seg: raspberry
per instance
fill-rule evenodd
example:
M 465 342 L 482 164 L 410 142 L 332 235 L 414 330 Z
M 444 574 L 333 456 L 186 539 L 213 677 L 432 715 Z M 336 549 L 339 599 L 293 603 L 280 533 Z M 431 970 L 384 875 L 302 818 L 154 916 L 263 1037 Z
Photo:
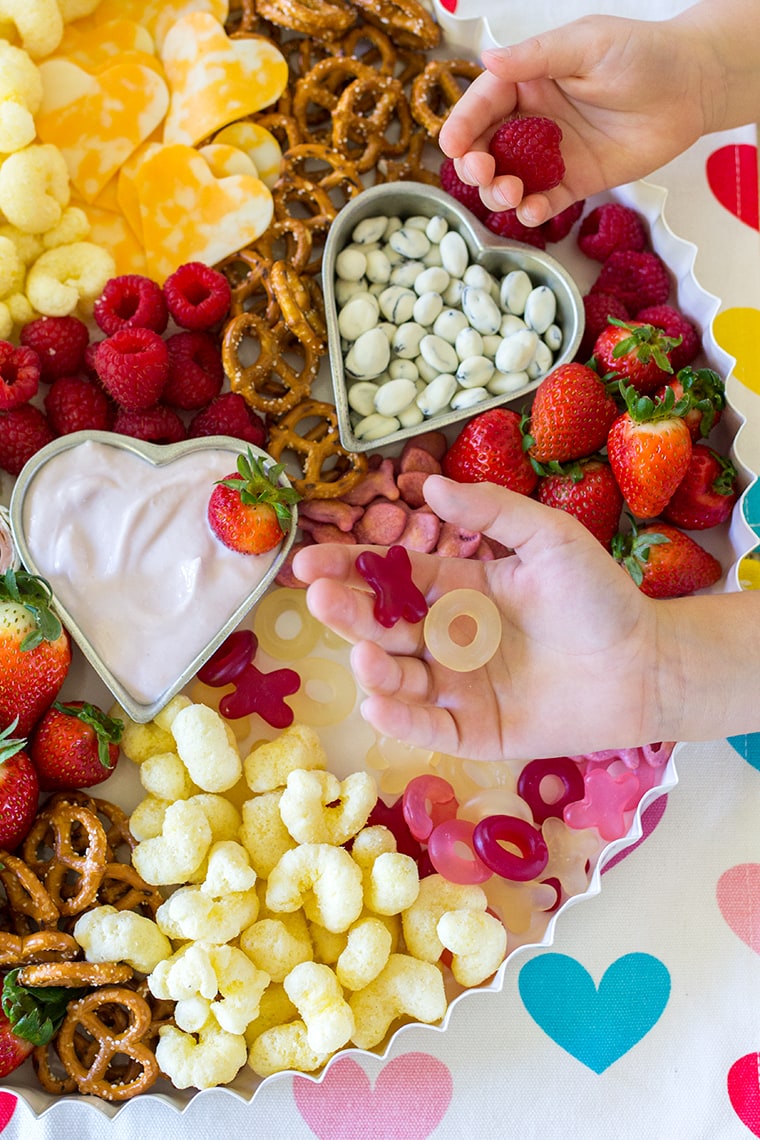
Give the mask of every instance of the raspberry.
M 699 353 L 701 346 L 701 337 L 695 326 L 680 312 L 668 305 L 649 306 L 635 313 L 635 319 L 662 329 L 669 336 L 674 338 L 681 337 L 681 343 L 668 353 L 675 374 L 684 367 L 692 363 Z
M 7 341 L 0 341 L 0 409 L 7 410 L 28 402 L 37 393 L 40 377 L 40 364 L 38 355 L 32 348 L 24 346 L 17 347 Z
M 128 274 L 113 278 L 106 284 L 100 297 L 94 302 L 93 313 L 95 321 L 107 336 L 125 327 L 144 327 L 161 334 L 167 327 L 168 318 L 166 302 L 161 288 L 158 283 L 147 277 L 137 274 Z
M 187 437 L 185 426 L 176 412 L 165 405 L 158 404 L 150 408 L 141 410 L 119 409 L 113 425 L 113 432 L 154 443 L 165 444 L 179 442 Z
M 540 249 L 545 249 L 546 241 L 542 227 L 527 227 L 519 219 L 514 209 L 496 212 L 489 212 L 484 219 L 486 227 L 500 236 L 534 246 Z
M 188 433 L 191 439 L 212 435 L 226 435 L 246 441 L 260 447 L 265 447 L 267 435 L 263 420 L 252 410 L 240 394 L 229 392 L 219 396 L 195 416 L 191 422 Z
M 110 430 L 114 419 L 113 405 L 101 387 L 80 376 L 70 376 L 57 378 L 48 391 L 44 402 L 45 410 L 52 428 L 58 436 L 81 430 Z
M 125 327 L 99 343 L 95 356 L 96 367 L 100 378 L 107 391 L 123 408 L 133 411 L 139 411 L 151 407 L 158 401 L 168 377 L 169 367 L 169 354 L 165 343 L 159 334 L 151 330 L 137 327 Z
M 646 245 L 646 233 L 642 220 L 634 210 L 620 203 L 610 202 L 597 207 L 582 220 L 578 235 L 578 245 L 582 252 L 590 258 L 603 262 L 614 252 L 621 250 L 643 251 Z
M 541 227 L 547 242 L 555 243 L 561 241 L 567 236 L 582 213 L 586 200 L 581 200 L 574 203 L 544 223 Z
M 641 309 L 666 303 L 670 292 L 670 280 L 667 268 L 661 258 L 656 254 L 645 251 L 622 250 L 609 255 L 590 291 L 611 293 L 619 297 L 631 312 L 637 312 Z
M 221 390 L 224 379 L 224 371 L 219 350 L 215 341 L 207 332 L 186 331 L 172 335 L 165 340 L 169 356 L 169 376 L 163 391 L 163 400 L 170 405 L 183 409 L 191 410 L 205 407 Z
M 587 294 L 583 298 L 585 314 L 585 322 L 583 335 L 577 355 L 578 360 L 585 362 L 591 354 L 598 336 L 606 327 L 611 317 L 625 321 L 630 320 L 630 313 L 624 304 L 617 296 L 600 292 Z
M 227 315 L 231 298 L 230 286 L 226 278 L 216 270 L 200 262 L 188 262 L 177 269 L 164 283 L 164 294 L 169 311 L 177 325 L 183 328 L 195 330 L 209 330 Z
M 536 116 L 513 118 L 504 123 L 496 131 L 489 142 L 489 151 L 496 161 L 496 175 L 514 175 L 522 180 L 524 195 L 548 190 L 559 184 L 564 176 L 565 168 L 560 149 L 562 131 L 552 119 Z
M 18 475 L 24 465 L 37 451 L 55 438 L 53 431 L 44 413 L 34 405 L 27 403 L 0 413 L 0 467 L 12 475 Z
M 86 325 L 75 316 L 37 317 L 22 328 L 19 339 L 21 344 L 33 349 L 38 355 L 40 363 L 40 379 L 45 382 L 51 382 L 59 376 L 76 374 L 82 366 L 85 352 L 89 343 L 89 332 Z
M 452 158 L 446 158 L 441 165 L 439 173 L 440 185 L 445 191 L 470 210 L 476 216 L 483 222 L 489 211 L 480 197 L 478 186 L 467 185 L 457 175 Z

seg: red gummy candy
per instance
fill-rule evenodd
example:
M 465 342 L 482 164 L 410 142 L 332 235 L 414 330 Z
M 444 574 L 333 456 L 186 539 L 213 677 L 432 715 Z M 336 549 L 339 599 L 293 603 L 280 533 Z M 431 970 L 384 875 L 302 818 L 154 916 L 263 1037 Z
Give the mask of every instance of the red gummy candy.
M 235 690 L 225 695 L 220 702 L 219 709 L 224 718 L 235 719 L 256 713 L 274 728 L 285 728 L 292 724 L 294 717 L 293 711 L 285 702 L 283 698 L 296 692 L 302 683 L 298 673 L 291 669 L 285 668 L 263 673 L 254 664 L 249 664 L 235 677 Z
M 256 635 L 251 630 L 238 630 L 230 634 L 197 673 L 198 679 L 203 683 L 212 687 L 221 687 L 236 680 L 242 673 L 255 655 L 258 645 Z
M 429 611 L 425 597 L 413 582 L 411 576 L 411 563 L 407 550 L 398 544 L 389 547 L 385 556 L 369 551 L 361 552 L 356 561 L 356 568 L 376 593 L 374 615 L 379 624 L 391 629 L 401 618 L 413 624 L 421 621 Z

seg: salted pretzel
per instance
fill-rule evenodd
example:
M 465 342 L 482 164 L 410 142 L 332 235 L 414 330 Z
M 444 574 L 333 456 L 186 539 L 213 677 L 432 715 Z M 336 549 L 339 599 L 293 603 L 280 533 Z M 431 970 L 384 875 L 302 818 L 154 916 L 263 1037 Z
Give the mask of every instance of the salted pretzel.
M 268 449 L 277 462 L 290 453 L 299 461 L 301 474 L 297 476 L 289 476 L 292 484 L 305 499 L 338 498 L 357 483 L 367 470 L 367 459 L 365 455 L 346 451 L 340 444 L 336 413 L 333 405 L 306 398 L 271 425 Z
M 407 150 L 411 135 L 412 121 L 408 102 L 401 82 L 388 76 L 374 75 L 356 79 L 341 95 L 333 115 L 332 143 L 338 150 L 351 157 L 360 173 L 365 173 L 374 168 L 381 156 L 395 156 L 403 154 Z M 397 135 L 392 139 L 390 131 L 398 125 Z
M 165 900 L 158 888 L 147 883 L 130 863 L 108 862 L 98 893 L 98 903 L 113 906 L 118 910 L 131 910 L 154 919 L 159 908 Z
M 375 172 L 375 183 L 406 181 L 410 180 L 439 186 L 439 178 L 436 172 L 425 164 L 424 155 L 425 149 L 431 141 L 426 131 L 422 127 L 412 131 L 406 153 L 398 158 L 380 157 Z
M 308 272 L 313 246 L 313 231 L 302 219 L 294 217 L 286 217 L 272 222 L 262 235 L 252 243 L 251 251 L 258 255 L 270 269 L 273 262 L 283 259 L 288 261 L 296 272 L 304 273 Z
M 106 985 L 119 985 L 130 981 L 133 976 L 133 968 L 125 963 L 77 961 L 32 963 L 21 968 L 17 978 L 21 985 L 29 987 L 70 987 L 74 988 L 99 987 Z
M 329 228 L 337 213 L 337 208 L 333 203 L 328 193 L 315 184 L 305 179 L 297 182 L 287 179 L 279 179 L 272 191 L 275 220 L 281 221 L 295 217 L 300 218 L 308 228 L 320 230 Z
M 440 28 L 423 6 L 418 0 L 354 0 L 355 5 L 369 23 L 381 28 L 397 46 L 419 50 L 428 50 L 437 46 L 440 41 Z
M 271 269 L 271 259 L 251 246 L 225 258 L 216 268 L 225 275 L 230 285 L 231 294 L 230 313 L 233 317 L 243 312 L 252 311 L 258 314 L 272 327 L 280 317 L 279 307 L 269 287 L 269 276 Z
M 302 142 L 303 136 L 300 128 L 295 118 L 291 114 L 280 111 L 267 111 L 253 116 L 252 121 L 270 132 L 275 138 L 283 151 Z
M 304 143 L 286 150 L 282 159 L 281 178 L 283 182 L 289 181 L 297 185 L 307 182 L 311 186 L 315 185 L 330 195 L 337 190 L 343 196 L 342 204 L 361 193 L 364 187 L 359 171 L 354 163 L 340 150 L 314 143 Z
M 56 925 L 61 913 L 60 908 L 35 870 L 22 858 L 0 849 L 0 878 L 7 898 L 12 923 L 17 934 L 25 935 L 39 928 L 52 927 Z
M 51 961 L 73 960 L 81 955 L 81 948 L 71 934 L 53 929 L 44 929 L 25 935 L 16 935 L 6 932 L 0 932 L 0 971 L 34 963 L 41 963 Z
M 328 143 L 331 130 L 331 118 L 343 90 L 357 78 L 367 78 L 377 73 L 360 60 L 338 55 L 321 60 L 305 75 L 296 82 L 292 98 L 292 113 L 305 140 Z
M 256 0 L 256 9 L 259 16 L 287 30 L 322 39 L 339 39 L 352 26 L 356 19 L 356 10 L 344 0 Z
M 324 304 L 321 289 L 313 277 L 301 277 L 286 260 L 280 260 L 272 264 L 269 280 L 272 292 L 280 308 L 281 316 L 286 326 L 304 346 L 319 357 L 327 352 L 327 333 L 324 314 Z
M 422 72 L 413 80 L 410 95 L 411 112 L 415 120 L 423 126 L 433 138 L 437 137 L 452 108 L 463 94 L 466 87 L 483 72 L 481 66 L 473 61 L 462 59 L 429 61 Z
M 41 810 L 24 842 L 23 852 L 26 862 L 38 871 L 43 869 L 44 883 L 61 916 L 77 915 L 94 903 L 105 869 L 108 853 L 108 843 L 105 831 L 96 814 L 87 807 L 61 799 Z M 48 849 L 52 852 L 49 859 L 45 853 Z
M 240 393 L 254 410 L 277 417 L 290 410 L 308 396 L 319 369 L 320 357 L 309 345 L 302 342 L 282 324 L 273 330 L 257 313 L 243 312 L 232 318 L 225 328 L 222 343 L 222 362 L 233 392 Z M 241 348 L 245 352 L 246 342 L 258 343 L 258 357 L 250 364 L 245 364 L 241 357 Z M 300 370 L 286 358 L 294 356 L 302 361 Z
M 342 51 L 346 56 L 360 59 L 363 63 L 385 75 L 396 76 L 399 58 L 398 50 L 387 35 L 380 28 L 366 23 L 353 27 L 343 40 L 341 45 Z

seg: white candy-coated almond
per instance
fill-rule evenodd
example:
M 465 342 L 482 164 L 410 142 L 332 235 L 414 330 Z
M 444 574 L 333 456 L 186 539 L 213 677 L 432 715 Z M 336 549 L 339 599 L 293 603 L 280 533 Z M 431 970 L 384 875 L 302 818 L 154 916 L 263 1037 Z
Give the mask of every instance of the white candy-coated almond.
M 392 285 L 383 290 L 379 297 L 380 310 L 386 319 L 397 325 L 410 321 L 417 296 L 411 288 L 405 288 L 400 285 Z
M 375 410 L 383 416 L 396 416 L 416 398 L 416 387 L 413 380 L 400 378 L 401 379 L 389 380 L 380 386 L 375 397 Z
M 453 374 L 441 373 L 427 385 L 424 391 L 419 394 L 416 399 L 417 405 L 426 417 L 437 414 L 447 408 L 457 389 L 457 382 Z
M 339 308 L 345 305 L 350 299 L 358 294 L 366 293 L 368 284 L 367 280 L 357 281 L 349 281 L 336 278 L 334 290 L 336 304 Z
M 417 277 L 414 283 L 415 292 L 419 295 L 429 292 L 433 292 L 443 294 L 450 282 L 450 277 L 447 271 L 441 266 L 433 266 L 422 271 Z
M 335 271 L 338 278 L 350 281 L 358 281 L 365 275 L 367 260 L 365 253 L 356 247 L 346 247 L 337 256 L 335 262 Z
M 426 335 L 426 331 L 424 327 L 412 321 L 408 321 L 399 325 L 396 329 L 392 344 L 394 355 L 404 359 L 415 360 L 419 354 L 422 337 Z
M 482 354 L 493 360 L 502 342 L 503 338 L 499 335 L 487 335 L 482 337 L 483 343 L 483 347 Z
M 439 373 L 439 370 L 434 367 L 420 354 L 415 360 L 419 375 L 422 381 L 427 384 L 433 381 Z
M 434 245 L 432 243 L 429 250 L 422 259 L 423 264 L 427 267 L 442 267 L 442 259 L 439 245 Z
M 461 302 L 461 297 L 465 287 L 463 281 L 459 278 L 452 278 L 442 296 L 445 304 L 451 308 L 455 308 L 459 306 Z
M 424 421 L 424 415 L 415 400 L 406 408 L 401 411 L 397 417 L 402 428 L 412 427 L 416 426 Z
M 390 236 L 389 241 L 390 246 L 404 257 L 413 260 L 421 259 L 429 252 L 430 243 L 423 230 L 411 228 L 405 223 L 401 228 Z
M 543 339 L 547 345 L 553 352 L 557 352 L 561 348 L 563 341 L 563 334 L 561 328 L 556 324 L 551 324 L 543 335 Z
M 436 320 L 433 327 L 434 334 L 454 345 L 458 334 L 464 329 L 468 327 L 468 321 L 466 316 L 462 311 L 452 308 L 443 310 Z
M 374 440 L 384 438 L 398 431 L 400 424 L 397 418 L 384 416 L 378 413 L 372 413 L 362 419 L 354 425 L 354 434 L 358 439 L 367 440 Z
M 483 289 L 491 295 L 493 295 L 493 288 L 495 284 L 498 292 L 498 284 L 490 273 L 486 270 L 484 266 L 477 264 L 472 264 L 467 267 L 463 276 L 464 284 Z
M 358 379 L 372 380 L 386 370 L 390 359 L 390 346 L 386 334 L 379 328 L 374 328 L 364 333 L 354 342 L 345 359 L 345 365 L 347 372 Z
M 426 233 L 430 218 L 425 215 L 412 215 L 404 220 L 404 227 L 414 229 L 420 230 L 424 233 Z
M 350 408 L 360 416 L 366 416 L 375 411 L 375 396 L 379 389 L 379 384 L 367 381 L 360 381 L 350 385 L 347 392 L 347 398 Z
M 473 407 L 491 397 L 486 387 L 475 387 L 467 389 L 462 389 L 453 396 L 450 402 L 450 406 L 452 410 L 458 411 Z
M 504 372 L 510 372 L 526 370 L 535 353 L 539 340 L 538 335 L 533 331 L 526 328 L 515 333 L 504 339 L 495 355 L 495 365 L 498 370 Z
M 514 314 L 508 313 L 503 316 L 500 325 L 499 334 L 503 339 L 518 331 L 527 327 L 526 323 L 523 318 Z
M 430 366 L 437 369 L 440 373 L 454 372 L 458 366 L 459 362 L 454 347 L 450 342 L 435 334 L 428 334 L 421 339 L 420 346 L 420 353 Z
M 391 285 L 398 285 L 411 290 L 414 286 L 418 276 L 423 272 L 425 267 L 421 261 L 415 261 L 401 260 L 392 266 L 390 278 Z
M 469 357 L 460 363 L 455 375 L 460 386 L 466 388 L 485 387 L 495 371 L 494 363 L 483 355 Z
M 530 379 L 526 371 L 518 371 L 506 373 L 499 371 L 495 371 L 488 383 L 487 387 L 490 395 L 501 395 L 517 391 L 523 389 L 530 383 Z
M 447 220 L 438 214 L 428 219 L 428 224 L 425 231 L 430 242 L 434 245 L 439 245 L 449 228 Z
M 502 315 L 498 306 L 487 291 L 473 286 L 466 285 L 462 295 L 461 302 L 462 310 L 470 325 L 482 334 L 494 334 L 499 331 Z
M 391 322 L 387 321 L 379 323 L 377 327 L 383 332 L 387 339 L 390 346 L 392 346 L 395 335 L 397 330 L 397 326 Z
M 378 322 L 379 306 L 376 300 L 371 294 L 361 293 L 352 298 L 341 310 L 338 316 L 338 326 L 341 336 L 350 341 L 354 341 L 363 333 L 376 326 Z
M 526 301 L 533 287 L 531 279 L 524 270 L 515 270 L 508 273 L 503 279 L 500 286 L 500 301 L 502 310 L 520 315 L 524 312 Z
M 553 363 L 553 354 L 544 341 L 539 340 L 533 357 L 527 368 L 528 375 L 532 379 L 536 379 L 549 371 Z
M 409 379 L 417 382 L 419 377 L 419 373 L 416 365 L 413 360 L 401 358 L 391 359 L 388 369 L 389 376 L 393 379 Z
M 390 280 L 391 272 L 392 268 L 390 260 L 384 250 L 378 249 L 367 252 L 366 259 L 366 277 L 370 282 L 387 284 Z
M 441 254 L 442 263 L 452 277 L 463 278 L 464 274 L 469 263 L 469 250 L 463 237 L 455 231 L 449 230 L 441 240 L 439 247 Z
M 364 245 L 381 241 L 386 235 L 389 219 L 381 215 L 361 219 L 352 232 L 352 243 Z
M 460 330 L 456 337 L 454 344 L 458 356 L 461 362 L 470 357 L 483 355 L 483 338 L 481 334 L 468 326 Z
M 555 293 L 547 286 L 541 285 L 533 289 L 526 300 L 524 318 L 527 326 L 535 331 L 540 335 L 546 332 L 555 319 L 557 306 Z
M 439 293 L 431 291 L 421 294 L 418 298 L 414 306 L 412 316 L 414 321 L 428 328 L 432 325 L 443 309 L 443 302 Z

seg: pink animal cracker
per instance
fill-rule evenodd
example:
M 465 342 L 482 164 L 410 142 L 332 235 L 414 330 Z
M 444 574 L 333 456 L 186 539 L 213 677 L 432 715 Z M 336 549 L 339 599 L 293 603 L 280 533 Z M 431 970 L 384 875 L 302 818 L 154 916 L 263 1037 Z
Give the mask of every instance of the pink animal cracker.
M 428 606 L 424 596 L 411 579 L 412 568 L 408 553 L 403 546 L 391 545 L 384 556 L 369 550 L 362 552 L 358 557 L 355 564 L 358 571 L 375 592 L 374 615 L 379 624 L 391 629 L 401 618 L 413 624 L 421 621 L 428 612 Z

